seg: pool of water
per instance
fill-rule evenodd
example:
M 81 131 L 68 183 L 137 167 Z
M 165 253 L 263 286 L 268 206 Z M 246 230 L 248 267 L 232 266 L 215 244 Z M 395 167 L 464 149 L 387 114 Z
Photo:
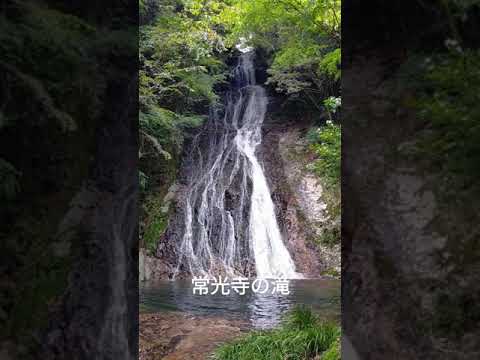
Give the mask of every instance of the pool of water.
M 270 328 L 276 326 L 281 320 L 285 312 L 297 305 L 306 305 L 326 319 L 339 319 L 340 313 L 340 280 L 315 280 L 291 280 L 289 284 L 289 295 L 267 293 L 263 294 L 247 291 L 245 295 L 240 295 L 232 291 L 229 295 L 211 294 L 203 295 L 193 294 L 193 285 L 189 280 L 145 282 L 140 285 L 140 303 L 143 311 L 157 312 L 164 311 L 180 311 L 202 316 L 217 316 L 247 320 L 256 328 Z

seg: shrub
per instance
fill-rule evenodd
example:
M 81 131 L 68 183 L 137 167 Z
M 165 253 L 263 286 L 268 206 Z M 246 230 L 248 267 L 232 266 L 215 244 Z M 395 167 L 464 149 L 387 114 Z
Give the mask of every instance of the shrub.
M 468 50 L 461 52 L 452 52 L 427 58 L 422 62 L 421 69 L 414 70 L 413 78 L 418 96 L 411 103 L 418 111 L 419 118 L 426 122 L 426 130 L 423 137 L 417 144 L 416 154 L 424 155 L 433 161 L 433 164 L 446 173 L 454 175 L 460 175 L 475 181 L 480 173 L 480 151 L 480 127 L 478 123 L 480 112 L 478 89 L 480 85 L 480 74 L 478 70 L 480 63 L 480 52 Z
M 321 323 L 313 314 L 310 309 L 303 307 L 297 307 L 288 315 L 284 324 L 278 329 L 267 331 L 256 331 L 237 341 L 230 344 L 223 345 L 218 349 L 213 358 L 217 360 L 281 360 L 285 359 L 294 360 L 311 359 L 318 355 L 325 356 L 329 356 L 329 360 L 340 360 L 338 348 L 340 334 L 340 329 L 337 325 L 326 323 Z
M 324 126 L 313 129 L 307 134 L 307 140 L 309 141 L 311 150 L 314 152 L 317 158 L 310 166 L 310 169 L 314 171 L 319 176 L 325 179 L 328 185 L 340 184 L 341 168 L 341 126 L 330 122 L 329 122 Z

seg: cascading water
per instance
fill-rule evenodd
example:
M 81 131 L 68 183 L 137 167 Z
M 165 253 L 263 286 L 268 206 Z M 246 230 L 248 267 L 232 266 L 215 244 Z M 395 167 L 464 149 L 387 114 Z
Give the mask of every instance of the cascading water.
M 233 75 L 236 88 L 227 94 L 227 102 L 224 115 L 220 117 L 218 109 L 213 111 L 206 125 L 193 141 L 191 153 L 186 165 L 191 170 L 187 180 L 188 188 L 185 201 L 184 231 L 178 251 L 179 255 L 177 272 L 182 268 L 195 276 L 236 275 L 255 276 L 265 278 L 274 278 L 278 277 L 295 278 L 302 276 L 295 272 L 295 266 L 282 240 L 267 182 L 261 165 L 256 155 L 256 148 L 261 142 L 261 129 L 267 106 L 267 99 L 264 88 L 255 84 L 255 73 L 253 63 L 253 51 L 242 54 Z

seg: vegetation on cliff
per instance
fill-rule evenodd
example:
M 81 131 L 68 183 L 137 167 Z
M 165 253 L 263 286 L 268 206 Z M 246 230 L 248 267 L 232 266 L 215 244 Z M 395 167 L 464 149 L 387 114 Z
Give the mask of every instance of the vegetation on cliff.
M 460 177 L 464 183 L 460 186 L 469 186 L 474 183 L 480 174 L 479 144 L 480 130 L 478 123 L 480 112 L 478 89 L 480 85 L 480 75 L 478 71 L 480 63 L 480 50 L 462 49 L 460 43 L 452 39 L 447 39 L 445 44 L 448 51 L 440 54 L 424 55 L 415 58 L 415 65 L 410 64 L 409 75 L 419 96 L 407 103 L 418 111 L 419 119 L 428 124 L 429 129 L 416 144 L 417 155 L 428 157 L 436 169 L 448 174 L 450 181 Z
M 230 70 L 241 50 L 251 47 L 257 52 L 258 80 L 265 83 L 271 95 L 276 97 L 288 113 L 309 114 L 298 120 L 312 129 L 309 144 L 304 147 L 305 154 L 314 158 L 312 171 L 333 189 L 339 190 L 340 150 L 340 108 L 341 104 L 340 77 L 341 46 L 340 17 L 340 0 L 169 0 L 165 1 L 142 0 L 141 5 L 140 53 L 140 174 L 144 209 L 141 219 L 141 246 L 154 254 L 157 243 L 168 225 L 169 210 L 164 200 L 171 191 L 171 186 L 175 181 L 181 158 L 182 146 L 203 122 L 208 115 L 210 105 L 220 102 L 223 91 L 228 86 Z M 320 355 L 327 359 L 339 359 L 339 326 L 322 323 L 307 309 L 296 309 L 281 328 L 270 331 L 254 332 L 238 342 L 221 347 L 217 353 L 217 359 L 308 359 Z M 339 222 L 330 233 L 335 235 L 331 243 L 337 244 L 339 237 Z M 341 200 L 337 195 L 336 205 Z
M 341 12 L 339 0 L 319 0 L 315 1 L 301 0 L 266 0 L 252 1 L 236 0 L 222 12 L 221 18 L 229 28 L 230 32 L 227 37 L 227 43 L 232 45 L 242 41 L 269 54 L 270 61 L 267 71 L 269 75 L 267 83 L 274 85 L 276 90 L 296 99 L 304 99 L 322 112 L 322 102 L 328 96 L 338 91 L 338 81 L 340 77 L 340 67 L 341 53 L 340 48 L 341 34 L 340 30 Z
M 297 307 L 288 315 L 284 323 L 280 328 L 268 331 L 258 331 L 250 333 L 245 337 L 234 342 L 221 346 L 216 352 L 214 359 L 219 360 L 245 360 L 256 359 L 260 360 L 281 359 L 303 360 L 316 358 L 320 355 L 321 359 L 334 360 L 340 360 L 340 326 L 322 322 L 307 308 L 303 307 Z
M 435 255 L 435 261 L 443 269 L 447 269 L 444 275 L 435 278 L 436 272 L 431 275 L 439 285 L 429 290 L 433 299 L 431 307 L 422 307 L 421 322 L 431 324 L 423 329 L 434 336 L 445 339 L 452 343 L 462 337 L 477 336 L 480 314 L 478 282 L 473 275 L 478 267 L 480 252 L 478 245 L 478 231 L 475 219 L 478 207 L 477 199 L 480 191 L 478 179 L 480 172 L 480 99 L 478 90 L 480 86 L 480 54 L 478 38 L 472 37 L 478 27 L 480 5 L 478 1 L 466 2 L 444 1 L 440 9 L 448 21 L 444 26 L 440 41 L 434 51 L 417 51 L 403 66 L 400 76 L 405 86 L 419 94 L 414 98 L 404 100 L 409 109 L 415 111 L 420 128 L 419 135 L 411 145 L 404 148 L 404 155 L 414 158 L 424 171 L 435 174 L 435 179 L 431 184 L 437 200 L 436 209 L 436 230 L 448 239 Z
M 399 5 L 390 11 L 390 5 L 381 6 L 377 13 L 384 13 L 382 32 L 374 25 L 362 29 L 347 47 L 347 52 L 360 55 L 345 66 L 349 78 L 359 84 L 349 83 L 348 114 L 344 165 L 350 210 L 343 223 L 345 252 L 343 262 L 345 279 L 343 305 L 356 311 L 345 313 L 343 324 L 363 353 L 379 353 L 378 344 L 383 346 L 380 356 L 414 358 L 421 352 L 424 358 L 473 357 L 478 353 L 478 344 L 469 340 L 477 337 L 480 311 L 478 281 L 475 275 L 479 265 L 478 228 L 478 158 L 479 154 L 478 49 L 479 1 L 447 1 L 429 2 L 414 1 Z M 394 330 L 401 327 L 404 331 L 387 333 L 381 340 L 369 342 L 379 326 Z M 373 309 L 390 321 L 386 323 L 365 316 Z M 361 13 L 360 6 L 350 9 L 351 13 Z M 361 54 L 373 54 L 363 62 Z M 371 330 L 357 331 L 359 324 Z M 358 43 L 368 37 L 366 46 Z M 357 268 L 364 269 L 363 274 L 358 274 Z M 411 6 L 417 6 L 414 16 Z M 393 54 L 391 44 L 398 50 Z M 373 283 L 371 274 L 377 274 Z M 372 258 L 364 254 L 376 254 Z M 356 23 L 362 22 L 360 15 Z
M 174 182 L 184 139 L 189 134 L 189 130 L 202 124 L 208 112 L 208 106 L 219 98 L 213 88 L 225 79 L 225 64 L 220 58 L 225 51 L 222 37 L 215 27 L 215 23 L 211 20 L 211 13 L 216 11 L 212 3 L 197 10 L 197 3 L 177 0 L 158 1 L 152 0 L 140 1 L 140 67 L 139 74 L 140 168 L 139 176 L 143 200 L 143 207 L 140 221 L 141 229 L 141 246 L 153 251 L 167 224 L 168 211 L 162 210 L 163 197 L 167 194 L 169 186 Z
M 62 241 L 66 234 L 57 234 L 59 225 L 73 198 L 89 174 L 95 153 L 96 132 L 101 124 L 109 120 L 110 100 L 131 81 L 128 77 L 136 64 L 134 55 L 137 44 L 136 24 L 128 20 L 128 9 L 119 9 L 111 5 L 104 6 L 101 15 L 95 12 L 96 3 L 89 3 L 48 1 L 36 2 L 10 0 L 2 3 L 0 14 L 0 78 L 0 190 L 0 234 L 1 238 L 0 315 L 3 325 L 0 331 L 0 344 L 7 340 L 17 345 L 20 359 L 37 353 L 42 341 L 39 329 L 46 327 L 50 306 L 58 302 L 66 287 L 71 265 L 84 238 L 76 236 L 74 230 L 68 232 L 70 237 L 65 246 Z
M 209 112 L 209 106 L 219 100 L 223 88 L 228 80 L 228 71 L 237 48 L 253 47 L 260 53 L 267 64 L 267 84 L 293 104 L 311 108 L 317 115 L 312 127 L 323 127 L 327 119 L 339 123 L 339 116 L 332 116 L 339 106 L 340 50 L 340 0 L 303 0 L 271 1 L 217 0 L 169 0 L 161 2 L 153 0 L 141 0 L 140 4 L 141 18 L 140 41 L 140 182 L 142 187 L 144 208 L 141 218 L 142 247 L 154 250 L 156 242 L 165 229 L 167 215 L 158 211 L 162 199 L 175 179 L 184 140 L 192 134 L 192 129 L 201 125 Z M 317 159 L 316 172 L 329 180 L 339 166 L 338 148 L 340 140 L 338 136 L 334 144 L 319 137 L 311 144 Z M 151 208 L 152 203 L 158 205 L 156 209 Z M 332 180 L 338 183 L 338 176 Z M 336 99 L 332 105 L 330 99 Z

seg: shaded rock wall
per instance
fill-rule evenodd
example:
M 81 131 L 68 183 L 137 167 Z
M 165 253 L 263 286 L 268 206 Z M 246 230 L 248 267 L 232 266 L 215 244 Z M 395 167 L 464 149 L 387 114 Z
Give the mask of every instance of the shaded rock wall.
M 339 217 L 328 213 L 326 201 L 327 190 L 317 176 L 306 170 L 306 165 L 309 161 L 306 141 L 304 137 L 309 121 L 297 123 L 269 116 L 263 128 L 263 140 L 258 150 L 265 170 L 276 209 L 277 218 L 286 244 L 299 271 L 310 277 L 317 277 L 324 274 L 340 274 L 340 244 L 331 246 L 319 244 L 318 239 L 325 227 L 329 227 L 340 221 Z M 169 224 L 165 233 L 159 240 L 155 257 L 142 255 L 143 265 L 140 270 L 143 279 L 171 278 L 177 266 L 177 258 L 176 241 L 180 240 L 184 230 L 183 217 L 184 196 L 187 190 L 182 182 L 189 170 L 188 164 L 184 162 L 179 177 L 170 213 Z M 189 276 L 180 271 L 179 277 Z M 340 198 L 333 200 L 339 202 Z
M 46 359 L 136 359 L 138 355 L 138 308 L 138 221 L 137 118 L 138 78 L 118 79 L 121 84 L 111 83 L 112 88 L 118 87 L 123 91 L 111 93 L 111 112 L 107 113 L 97 135 L 97 151 L 91 175 L 73 200 L 68 211 L 60 224 L 56 244 L 64 244 L 72 259 L 72 268 L 69 276 L 67 289 L 61 298 L 51 306 L 48 330 L 41 335 L 43 347 L 37 358 Z
M 406 83 L 392 70 L 401 59 L 401 55 L 392 53 L 377 59 L 358 57 L 343 70 L 344 82 L 345 125 L 343 135 L 343 201 L 342 284 L 343 328 L 362 359 L 466 359 L 478 356 L 478 347 L 473 340 L 480 329 L 469 319 L 478 319 L 478 281 L 474 280 L 478 271 L 478 263 L 475 259 L 475 247 L 469 247 L 472 238 L 478 237 L 478 216 L 473 209 L 478 203 L 474 189 L 459 189 L 454 198 L 446 196 L 444 176 L 428 166 L 428 159 L 415 160 L 405 152 L 426 129 L 425 124 L 406 103 L 414 94 Z
M 298 270 L 308 276 L 314 277 L 327 273 L 340 273 L 340 245 L 329 246 L 320 244 L 317 240 L 324 228 L 339 220 L 329 214 L 325 197 L 327 190 L 322 184 L 320 179 L 306 169 L 308 158 L 307 144 L 304 135 L 308 125 L 284 120 L 276 121 L 274 114 L 265 125 L 261 152 L 267 176 L 276 208 L 278 220 L 283 234 L 284 240 L 293 258 Z
M 332 246 L 320 244 L 318 240 L 326 228 L 339 227 L 340 215 L 329 214 L 327 197 L 332 198 L 339 208 L 340 194 L 332 194 L 322 185 L 322 181 L 306 169 L 309 159 L 308 146 L 304 137 L 306 130 L 313 124 L 313 118 L 319 118 L 318 109 L 310 109 L 306 104 L 299 102 L 289 103 L 284 107 L 289 116 L 279 111 L 279 103 L 285 99 L 272 89 L 268 89 L 271 98 L 263 129 L 263 140 L 257 151 L 264 167 L 276 209 L 276 213 L 283 237 L 299 271 L 309 276 L 315 277 L 325 274 L 340 274 L 340 243 Z M 183 218 L 186 189 L 185 183 L 194 164 L 189 163 L 190 144 L 187 142 L 184 147 L 184 152 L 177 178 L 174 199 L 171 206 L 168 225 L 165 232 L 158 241 L 155 257 L 145 257 L 144 266 L 140 270 L 147 278 L 150 273 L 153 278 L 172 278 L 177 266 L 177 245 L 181 240 L 184 229 L 184 222 Z M 266 80 L 266 61 L 263 54 L 258 54 L 256 61 L 256 75 L 260 82 Z M 226 201 L 233 201 L 238 194 L 230 192 L 226 194 Z M 189 276 L 180 267 L 179 277 Z M 205 149 L 209 144 L 204 144 Z

